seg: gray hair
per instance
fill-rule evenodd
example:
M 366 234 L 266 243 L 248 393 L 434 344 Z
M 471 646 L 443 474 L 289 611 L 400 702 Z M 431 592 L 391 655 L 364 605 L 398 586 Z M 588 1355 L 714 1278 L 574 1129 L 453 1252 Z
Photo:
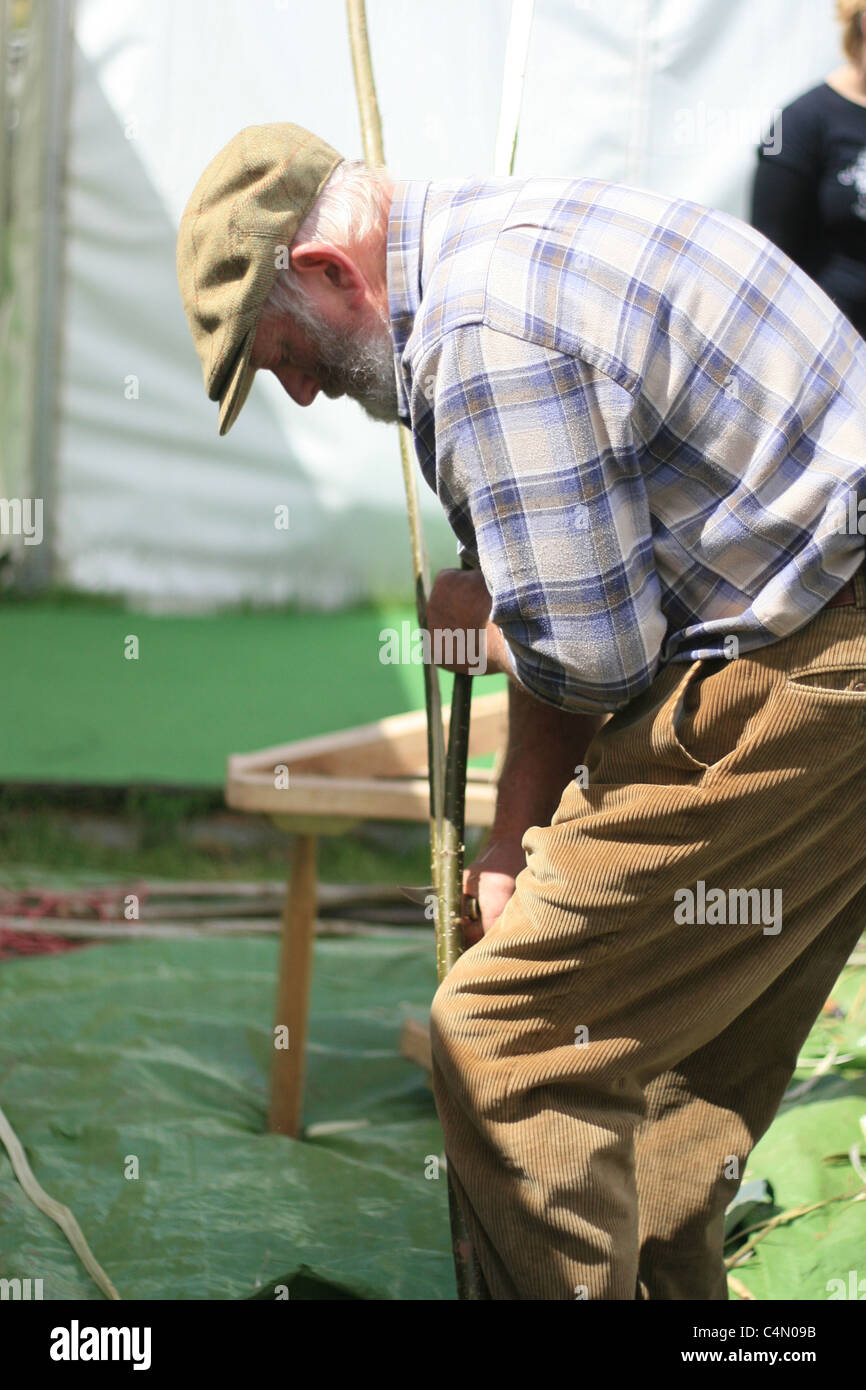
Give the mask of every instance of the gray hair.
M 334 170 L 312 208 L 300 225 L 292 242 L 291 247 L 315 240 L 327 241 L 348 250 L 358 245 L 380 224 L 387 207 L 383 189 L 391 177 L 384 168 L 371 166 L 362 161 L 343 160 Z M 300 277 L 291 266 L 278 268 L 276 279 L 261 311 L 261 317 L 272 317 L 295 313 L 307 305 L 309 297 Z

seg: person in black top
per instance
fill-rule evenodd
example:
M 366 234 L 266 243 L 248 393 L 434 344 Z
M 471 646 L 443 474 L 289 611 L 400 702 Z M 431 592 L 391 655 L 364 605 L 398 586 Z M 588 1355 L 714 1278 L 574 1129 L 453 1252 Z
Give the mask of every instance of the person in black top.
M 758 151 L 758 165 L 754 181 L 751 222 L 808 273 L 866 338 L 866 0 L 837 0 L 837 14 L 844 27 L 843 45 L 848 62 L 828 75 L 825 81 L 796 99 L 781 112 Z

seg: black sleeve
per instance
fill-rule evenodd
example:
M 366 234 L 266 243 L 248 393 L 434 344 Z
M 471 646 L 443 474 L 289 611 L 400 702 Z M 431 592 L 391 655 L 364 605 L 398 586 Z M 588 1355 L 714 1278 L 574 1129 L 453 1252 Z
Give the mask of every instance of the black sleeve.
M 758 151 L 758 161 L 753 185 L 751 222 L 754 227 L 768 237 L 809 274 L 814 274 L 820 262 L 822 241 L 820 230 L 818 206 L 818 187 L 821 174 L 822 122 L 820 107 L 820 94 L 817 89 L 797 99 L 777 115 Z
M 820 245 L 816 185 L 814 180 L 800 171 L 771 159 L 760 158 L 753 182 L 751 224 L 772 241 L 808 274 L 814 274 L 820 263 Z

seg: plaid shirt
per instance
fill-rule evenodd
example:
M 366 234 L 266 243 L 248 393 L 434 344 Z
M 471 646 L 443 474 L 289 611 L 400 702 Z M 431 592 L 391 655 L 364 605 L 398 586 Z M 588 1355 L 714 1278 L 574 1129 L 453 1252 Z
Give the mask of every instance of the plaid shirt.
M 401 417 L 412 429 L 422 476 L 437 494 L 461 548 L 483 573 L 518 682 L 541 700 L 567 710 L 602 713 L 619 709 L 647 686 L 662 663 L 742 653 L 782 638 L 803 626 L 852 575 L 863 557 L 864 534 L 840 522 L 864 502 L 861 530 L 866 531 L 866 344 L 820 289 L 765 237 L 732 217 L 685 201 L 592 179 L 529 178 L 460 182 L 398 182 L 389 218 L 387 269 Z

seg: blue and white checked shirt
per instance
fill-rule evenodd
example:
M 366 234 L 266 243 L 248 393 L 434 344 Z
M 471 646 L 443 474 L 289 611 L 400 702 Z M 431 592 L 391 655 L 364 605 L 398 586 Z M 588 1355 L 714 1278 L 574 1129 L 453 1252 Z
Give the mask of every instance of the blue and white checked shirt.
M 462 182 L 398 182 L 388 222 L 388 288 L 402 420 L 411 427 L 422 475 L 437 494 L 463 550 L 481 567 L 519 684 L 542 700 L 567 710 L 602 713 L 619 709 L 647 686 L 662 663 L 728 655 L 735 636 L 741 652 L 773 642 L 803 626 L 854 572 L 863 557 L 864 535 L 839 523 L 866 500 L 866 344 L 820 289 L 762 235 L 728 215 L 654 193 L 590 179 L 529 178 Z

